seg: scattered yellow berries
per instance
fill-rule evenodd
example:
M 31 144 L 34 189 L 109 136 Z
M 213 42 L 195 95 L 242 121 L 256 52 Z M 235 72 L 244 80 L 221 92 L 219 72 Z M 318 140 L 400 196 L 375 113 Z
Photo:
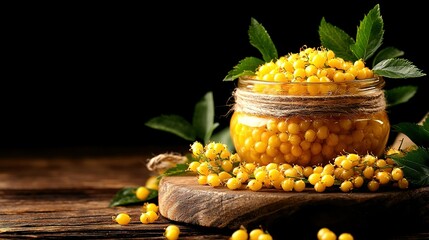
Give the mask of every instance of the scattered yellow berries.
M 116 221 L 118 224 L 122 225 L 126 225 L 130 223 L 131 219 L 129 215 L 130 214 L 124 213 L 120 213 L 117 215 L 112 217 L 112 220 Z
M 159 217 L 158 210 L 158 206 L 154 203 L 145 202 L 142 208 L 142 212 L 139 218 L 140 222 L 144 224 L 147 224 L 155 222 Z M 131 218 L 128 213 L 121 213 L 117 215 L 112 217 L 112 219 L 116 222 L 121 225 L 126 225 L 130 223 L 131 219 Z

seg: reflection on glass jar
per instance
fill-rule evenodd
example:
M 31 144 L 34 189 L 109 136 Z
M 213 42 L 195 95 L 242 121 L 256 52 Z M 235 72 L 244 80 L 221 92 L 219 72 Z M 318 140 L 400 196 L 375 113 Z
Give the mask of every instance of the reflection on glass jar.
M 380 76 L 375 78 L 338 83 L 330 82 L 319 83 L 304 82 L 282 83 L 239 78 L 238 87 L 233 91 L 235 102 L 230 123 L 231 136 L 237 153 L 247 162 L 253 162 L 264 165 L 272 162 L 281 163 L 298 164 L 302 166 L 309 166 L 331 162 L 338 155 L 348 153 L 366 154 L 370 153 L 380 157 L 384 152 L 390 131 L 390 126 L 387 114 L 385 110 L 386 104 L 383 91 L 384 81 Z

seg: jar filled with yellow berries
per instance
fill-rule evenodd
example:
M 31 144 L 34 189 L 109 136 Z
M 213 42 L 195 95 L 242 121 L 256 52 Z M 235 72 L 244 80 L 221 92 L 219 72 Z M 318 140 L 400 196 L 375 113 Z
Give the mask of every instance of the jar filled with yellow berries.
M 372 70 L 366 67 L 363 60 L 347 61 L 335 56 L 333 51 L 322 48 L 305 48 L 301 49 L 299 53 L 290 53 L 282 57 L 259 66 L 253 75 L 241 76 L 233 93 L 234 99 L 233 113 L 230 122 L 230 131 L 234 146 L 237 152 L 243 160 L 264 165 L 272 162 L 281 163 L 298 164 L 302 166 L 310 166 L 329 163 L 338 155 L 348 153 L 365 154 L 369 153 L 378 156 L 383 154 L 389 137 L 390 125 L 386 110 L 386 102 L 383 89 L 385 83 L 383 78 L 374 74 Z

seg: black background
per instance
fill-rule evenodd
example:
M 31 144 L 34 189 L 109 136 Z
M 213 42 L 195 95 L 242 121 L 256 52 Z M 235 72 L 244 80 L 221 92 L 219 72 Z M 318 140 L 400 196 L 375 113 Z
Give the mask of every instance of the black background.
M 3 34 L 3 66 L 0 92 L 0 146 L 2 150 L 62 147 L 138 147 L 150 144 L 170 144 L 187 142 L 175 136 L 143 125 L 150 118 L 164 114 L 177 114 L 191 120 L 194 105 L 208 90 L 214 94 L 216 119 L 221 124 L 220 129 L 229 125 L 229 99 L 235 83 L 222 81 L 229 70 L 243 58 L 249 56 L 260 56 L 258 50 L 249 44 L 247 32 L 251 17 L 257 19 L 266 29 L 276 45 L 280 55 L 298 51 L 304 45 L 312 47 L 320 46 L 318 27 L 322 17 L 354 38 L 359 21 L 379 2 L 385 26 L 384 46 L 393 46 L 405 51 L 404 56 L 425 72 L 429 73 L 426 17 L 428 13 L 422 1 L 413 1 L 389 1 L 320 1 L 312 3 L 305 1 L 284 1 L 280 3 L 264 1 L 254 2 L 249 1 L 224 3 L 205 1 L 194 3 L 171 3 L 161 2 L 148 4 L 124 2 L 80 4 L 54 3 L 23 4 L 10 7 Z M 388 79 L 386 89 L 401 85 L 418 85 L 419 89 L 416 96 L 408 103 L 389 109 L 392 124 L 403 121 L 418 122 L 428 110 L 428 77 L 414 79 Z

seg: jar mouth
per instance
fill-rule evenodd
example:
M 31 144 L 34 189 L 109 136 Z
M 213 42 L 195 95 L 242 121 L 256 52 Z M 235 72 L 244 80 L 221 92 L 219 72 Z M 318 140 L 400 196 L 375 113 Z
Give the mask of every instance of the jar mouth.
M 251 76 L 241 76 L 238 81 L 238 88 L 245 91 L 270 94 L 291 95 L 337 95 L 354 94 L 371 91 L 379 91 L 385 86 L 385 82 L 382 76 L 376 76 L 370 78 L 358 80 L 353 80 L 341 82 L 282 82 L 270 81 L 255 79 Z
M 354 85 L 363 85 L 361 86 L 370 85 L 376 85 L 374 86 L 381 84 L 384 86 L 384 79 L 380 76 L 375 76 L 371 78 L 361 79 L 357 79 L 349 81 L 337 82 L 288 82 L 268 81 L 264 80 L 256 79 L 251 76 L 243 76 L 239 77 L 239 82 L 246 84 L 253 84 L 274 85 L 285 85 L 283 84 L 290 85 L 324 85 L 328 84 L 341 85 L 349 84 Z

